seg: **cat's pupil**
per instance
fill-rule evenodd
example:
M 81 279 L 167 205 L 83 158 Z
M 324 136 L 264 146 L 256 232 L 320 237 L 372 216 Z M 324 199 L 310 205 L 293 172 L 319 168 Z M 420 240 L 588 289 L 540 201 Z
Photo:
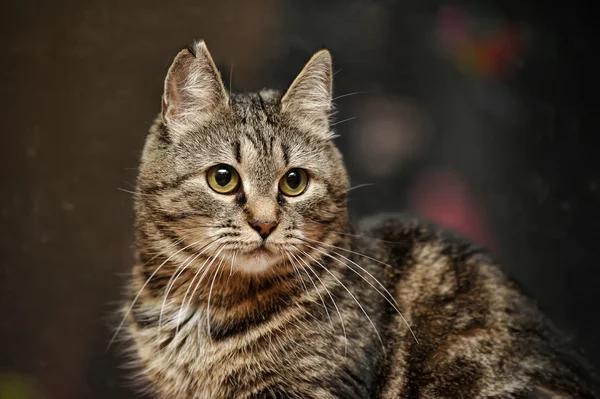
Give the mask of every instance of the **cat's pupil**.
M 215 180 L 221 187 L 225 187 L 231 180 L 232 179 L 232 175 L 230 171 L 228 169 L 224 168 L 219 168 L 215 173 Z
M 301 176 L 299 172 L 297 171 L 292 170 L 287 174 L 286 179 L 287 184 L 291 189 L 295 189 L 299 187 L 301 183 Z

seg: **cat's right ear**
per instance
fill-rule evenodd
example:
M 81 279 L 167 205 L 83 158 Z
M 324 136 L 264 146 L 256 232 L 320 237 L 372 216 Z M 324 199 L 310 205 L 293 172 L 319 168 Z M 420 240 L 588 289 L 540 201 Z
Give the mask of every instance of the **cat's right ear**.
M 165 81 L 162 102 L 162 119 L 166 126 L 201 122 L 206 119 L 219 108 L 228 106 L 229 99 L 220 75 L 208 50 L 204 41 L 199 41 L 190 49 L 184 49 L 178 53 L 168 71 Z
M 323 49 L 318 52 L 311 58 L 286 92 L 281 101 L 281 109 L 282 113 L 287 114 L 293 118 L 311 127 L 313 131 L 320 132 L 330 138 L 331 133 L 329 129 L 329 118 L 333 109 L 332 98 L 332 60 L 329 51 Z

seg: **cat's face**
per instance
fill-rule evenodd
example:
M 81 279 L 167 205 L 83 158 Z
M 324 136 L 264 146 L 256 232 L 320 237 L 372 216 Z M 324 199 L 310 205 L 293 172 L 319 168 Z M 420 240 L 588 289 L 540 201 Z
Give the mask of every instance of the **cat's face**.
M 264 91 L 260 93 L 227 95 L 206 49 L 202 43 L 196 47 L 196 56 L 184 50 L 177 57 L 167 76 L 162 116 L 148 138 L 141 163 L 136 206 L 139 230 L 143 232 L 144 245 L 154 252 L 164 251 L 168 254 L 180 251 L 202 259 L 206 256 L 214 257 L 216 264 L 225 264 L 246 273 L 261 273 L 304 256 L 301 251 L 307 252 L 316 258 L 321 257 L 309 248 L 315 241 L 327 242 L 347 223 L 346 196 L 348 181 L 340 154 L 332 142 L 328 124 L 328 115 L 331 109 L 331 67 L 329 53 L 320 52 L 309 62 L 283 98 L 276 92 Z

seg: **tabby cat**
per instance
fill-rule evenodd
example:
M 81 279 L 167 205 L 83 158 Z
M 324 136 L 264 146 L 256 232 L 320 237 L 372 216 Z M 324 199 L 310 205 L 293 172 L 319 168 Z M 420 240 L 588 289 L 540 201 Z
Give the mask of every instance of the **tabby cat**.
M 157 398 L 507 398 L 596 397 L 589 367 L 483 251 L 428 224 L 409 217 L 381 216 L 364 221 L 354 229 L 348 221 L 347 200 L 349 181 L 329 121 L 332 111 L 332 63 L 328 50 L 317 51 L 284 94 L 273 91 L 229 95 L 203 41 L 178 53 L 166 77 L 161 113 L 148 135 L 141 160 L 135 200 L 138 264 L 133 268 L 128 301 L 123 308 L 123 324 L 134 365 L 144 386 Z

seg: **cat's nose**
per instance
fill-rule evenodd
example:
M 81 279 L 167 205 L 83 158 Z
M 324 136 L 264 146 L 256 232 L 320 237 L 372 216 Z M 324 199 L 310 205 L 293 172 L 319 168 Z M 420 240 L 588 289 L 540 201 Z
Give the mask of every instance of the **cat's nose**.
M 263 240 L 267 238 L 277 226 L 279 224 L 276 222 L 270 222 L 254 221 L 250 221 L 249 223 L 252 228 L 263 238 Z

